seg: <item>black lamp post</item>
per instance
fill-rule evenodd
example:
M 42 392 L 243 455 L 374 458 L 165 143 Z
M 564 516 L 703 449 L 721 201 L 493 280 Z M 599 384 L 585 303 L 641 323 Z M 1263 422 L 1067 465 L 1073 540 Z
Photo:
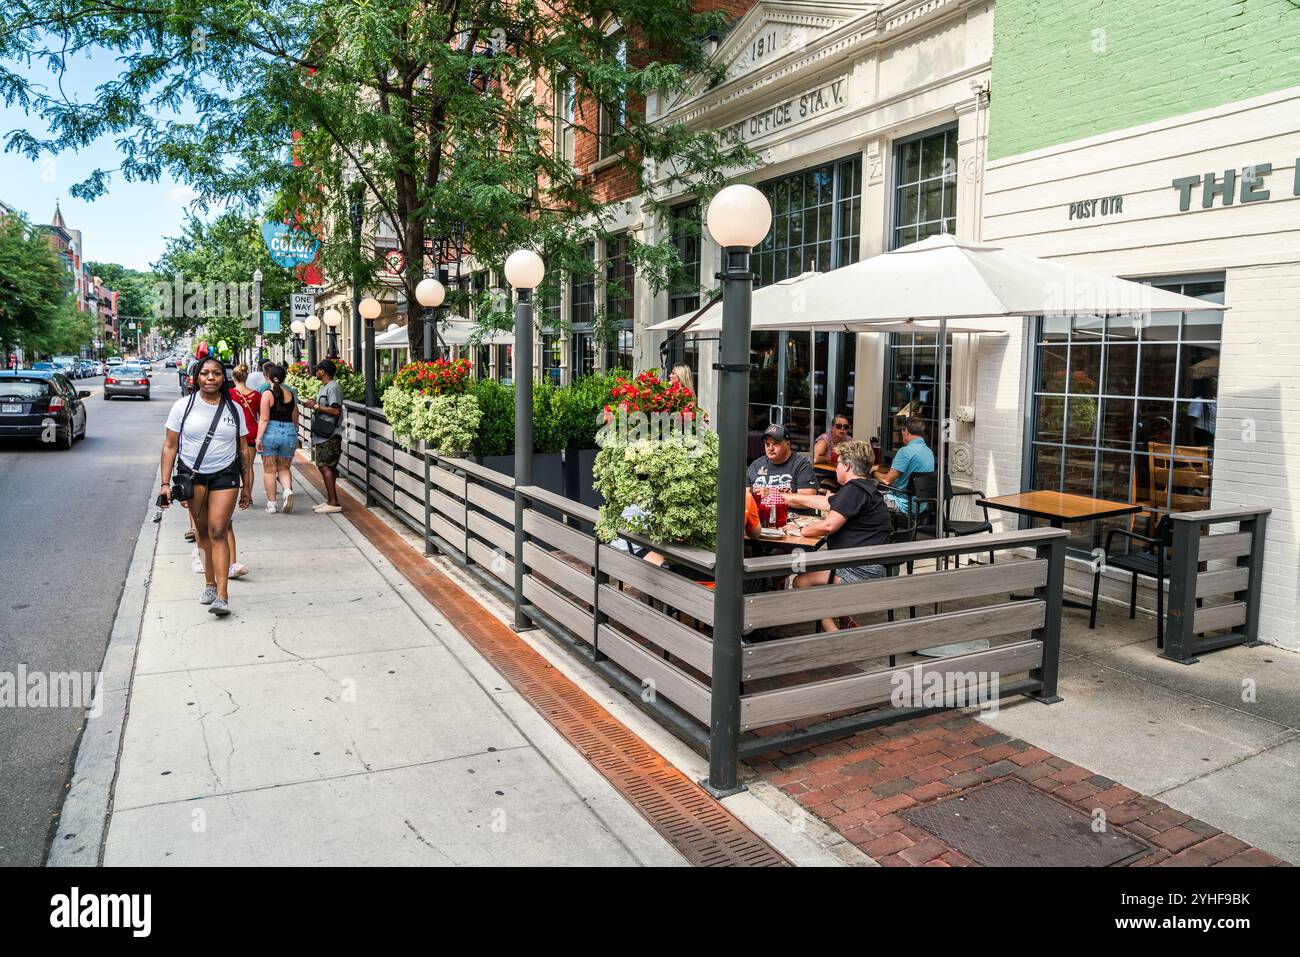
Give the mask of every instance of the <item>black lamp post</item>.
M 290 327 L 293 336 L 294 358 L 295 362 L 301 361 L 302 355 L 303 338 L 306 328 L 303 321 L 294 319 Z
M 330 358 L 339 358 L 338 351 L 338 328 L 343 318 L 336 308 L 332 307 L 324 312 L 323 320 L 329 331 L 328 349 L 327 354 Z
M 318 353 L 317 334 L 322 324 L 320 317 L 313 314 L 308 317 L 304 323 L 307 333 L 308 362 L 309 368 L 314 369 L 318 360 Z
M 369 408 L 376 406 L 375 383 L 375 349 L 374 322 L 382 312 L 382 306 L 374 297 L 369 296 L 359 301 L 358 308 L 359 314 L 365 322 L 364 374 L 365 380 L 365 405 Z
M 523 549 L 526 536 L 522 533 L 525 502 L 519 489 L 532 484 L 533 427 L 532 352 L 533 310 L 531 293 L 543 280 L 545 269 L 544 262 L 538 254 L 527 249 L 514 251 L 505 262 L 506 281 L 519 293 L 515 308 L 515 485 L 514 593 L 515 607 L 514 629 L 520 631 L 533 627 L 524 610 L 523 580 L 525 567 Z
M 708 231 L 722 249 L 722 269 L 718 276 L 722 283 L 723 309 L 719 370 L 718 429 L 720 441 L 715 595 L 708 790 L 719 796 L 738 791 L 736 776 L 740 727 L 741 636 L 743 627 L 743 523 L 746 482 L 747 411 L 749 399 L 750 337 L 753 275 L 748 268 L 752 249 L 766 236 L 771 224 L 771 208 L 765 196 L 752 186 L 737 184 L 722 189 L 709 204 Z
M 436 341 L 437 332 L 435 311 L 444 302 L 446 293 L 445 286 L 437 279 L 425 276 L 416 287 L 416 300 L 424 308 L 423 323 L 423 358 L 427 362 L 437 356 Z

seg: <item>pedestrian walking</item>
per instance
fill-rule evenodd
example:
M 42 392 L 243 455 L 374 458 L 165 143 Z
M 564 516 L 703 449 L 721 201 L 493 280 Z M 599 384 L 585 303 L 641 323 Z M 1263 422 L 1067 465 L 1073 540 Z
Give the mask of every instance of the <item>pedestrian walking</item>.
M 230 562 L 229 531 L 236 500 L 241 510 L 251 506 L 252 473 L 243 450 L 248 436 L 247 423 L 225 387 L 225 370 L 219 359 L 211 355 L 198 363 L 195 393 L 175 401 L 168 415 L 160 465 L 164 480 L 157 503 L 163 508 L 170 507 L 173 497 L 186 501 L 195 521 L 198 543 L 204 559 L 205 587 L 199 599 L 216 616 L 230 615 L 228 588 Z
M 326 502 L 314 507 L 313 511 L 320 513 L 336 513 L 342 511 L 337 492 L 337 466 L 341 456 L 343 399 L 342 388 L 336 380 L 337 369 L 335 363 L 328 358 L 315 365 L 314 376 L 323 384 L 316 399 L 304 399 L 303 404 L 314 412 L 311 428 L 313 461 L 320 471 L 326 492 Z
M 247 378 L 247 387 L 250 389 L 259 393 L 265 391 L 269 386 L 265 373 L 266 368 L 273 364 L 268 360 L 263 362 L 255 369 L 251 370 Z
M 233 401 L 241 408 L 250 440 L 257 434 L 260 409 L 260 394 L 248 387 L 249 371 L 247 364 L 241 363 L 231 370 L 234 386 L 230 393 Z M 238 579 L 248 572 L 247 566 L 238 561 L 236 543 L 232 524 L 230 539 L 231 564 L 229 574 L 230 579 Z M 245 466 L 249 474 L 252 475 L 256 451 L 252 441 L 247 441 L 244 446 Z
M 277 483 L 284 486 L 284 498 L 279 510 L 289 514 L 293 509 L 294 492 L 292 487 L 291 464 L 297 445 L 296 412 L 296 397 L 290 389 L 284 385 L 285 371 L 283 366 L 272 364 L 264 372 L 270 383 L 270 388 L 260 396 L 260 419 L 256 448 L 263 457 L 263 482 L 267 497 L 266 512 L 273 514 L 277 511 Z

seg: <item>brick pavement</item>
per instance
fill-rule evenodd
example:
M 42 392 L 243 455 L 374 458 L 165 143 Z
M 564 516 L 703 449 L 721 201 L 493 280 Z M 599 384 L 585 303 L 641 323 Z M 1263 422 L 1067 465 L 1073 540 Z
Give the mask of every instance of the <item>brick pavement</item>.
M 954 795 L 990 782 L 1018 778 L 1087 815 L 1103 808 L 1107 825 L 1142 841 L 1150 848 L 1120 866 L 1287 866 L 1284 861 L 1107 778 L 995 730 L 972 717 L 949 713 L 925 716 L 812 747 L 772 753 L 750 764 L 755 770 L 884 866 L 979 866 L 975 862 L 900 815 L 899 811 Z

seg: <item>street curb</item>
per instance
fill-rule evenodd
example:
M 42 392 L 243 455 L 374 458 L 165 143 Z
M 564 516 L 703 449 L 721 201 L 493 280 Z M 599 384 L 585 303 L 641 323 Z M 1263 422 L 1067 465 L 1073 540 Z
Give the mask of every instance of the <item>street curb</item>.
M 161 527 L 152 522 L 153 504 L 146 508 L 101 668 L 101 677 L 78 742 L 72 777 L 60 809 L 59 824 L 44 865 L 52 867 L 99 867 L 107 834 L 124 726 L 129 712 L 129 697 L 148 588 Z

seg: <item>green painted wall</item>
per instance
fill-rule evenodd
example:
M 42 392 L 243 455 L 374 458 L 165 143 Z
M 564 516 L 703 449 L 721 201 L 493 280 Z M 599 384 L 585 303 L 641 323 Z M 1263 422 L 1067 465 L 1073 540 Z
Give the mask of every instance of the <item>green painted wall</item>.
M 989 157 L 996 159 L 1244 99 L 1300 84 L 1300 0 L 996 0 L 991 92 Z

